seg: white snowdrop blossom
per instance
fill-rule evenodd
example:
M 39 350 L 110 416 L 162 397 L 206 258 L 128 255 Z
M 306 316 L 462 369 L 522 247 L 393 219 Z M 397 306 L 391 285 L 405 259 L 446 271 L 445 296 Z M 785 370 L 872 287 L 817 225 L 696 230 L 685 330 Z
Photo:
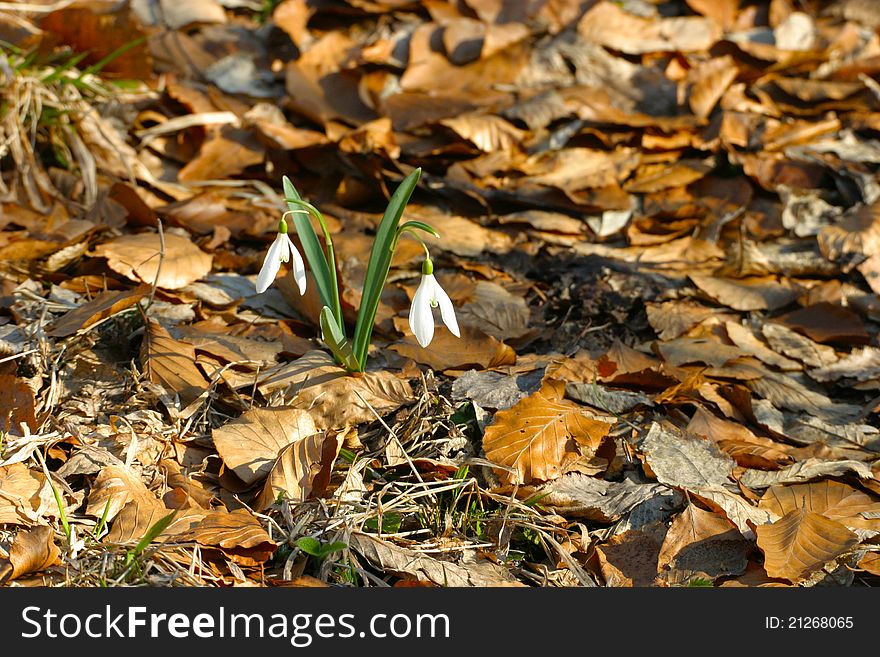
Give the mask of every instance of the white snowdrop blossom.
M 451 300 L 445 291 L 440 287 L 433 274 L 433 263 L 428 257 L 423 263 L 421 280 L 413 299 L 409 317 L 410 327 L 419 344 L 425 349 L 430 343 L 434 333 L 434 320 L 432 309 L 439 306 L 442 321 L 454 336 L 461 337 Z
M 301 294 L 305 294 L 306 284 L 306 274 L 303 259 L 287 234 L 287 223 L 283 218 L 279 223 L 278 234 L 268 251 L 256 281 L 256 291 L 261 294 L 274 282 L 282 262 L 289 262 L 292 256 L 293 261 L 292 268 L 295 280 Z

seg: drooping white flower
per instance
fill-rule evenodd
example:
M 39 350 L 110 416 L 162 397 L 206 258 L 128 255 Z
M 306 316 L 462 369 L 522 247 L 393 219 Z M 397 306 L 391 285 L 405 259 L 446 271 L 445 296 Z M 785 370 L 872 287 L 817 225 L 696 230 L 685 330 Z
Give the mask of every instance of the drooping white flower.
M 449 297 L 436 280 L 433 274 L 433 263 L 428 257 L 423 264 L 421 281 L 413 298 L 409 318 L 410 327 L 419 344 L 425 349 L 430 343 L 434 334 L 434 319 L 432 309 L 439 306 L 442 320 L 453 335 L 460 338 L 460 333 L 452 304 Z
M 256 291 L 261 294 L 274 282 L 282 262 L 289 262 L 292 256 L 293 261 L 292 268 L 294 277 L 301 295 L 305 293 L 306 285 L 306 275 L 303 259 L 287 234 L 287 223 L 282 219 L 279 223 L 279 231 L 268 251 L 256 281 Z

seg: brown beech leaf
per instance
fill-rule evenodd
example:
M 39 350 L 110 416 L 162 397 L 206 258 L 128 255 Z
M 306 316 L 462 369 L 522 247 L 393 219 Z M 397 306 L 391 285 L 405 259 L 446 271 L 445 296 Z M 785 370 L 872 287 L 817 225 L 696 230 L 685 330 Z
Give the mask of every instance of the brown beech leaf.
M 212 256 L 204 252 L 189 239 L 176 234 L 166 232 L 164 236 L 164 256 L 162 256 L 162 240 L 158 233 L 144 233 L 132 235 L 125 235 L 97 246 L 94 251 L 95 256 L 107 258 L 109 267 L 114 271 L 136 282 L 142 282 L 152 285 L 155 280 L 158 288 L 169 289 L 178 289 L 186 286 L 201 278 L 210 272 L 212 263 Z
M 426 348 L 421 347 L 411 335 L 401 342 L 393 344 L 389 348 L 404 356 L 437 370 L 478 368 L 485 369 L 505 365 L 510 365 L 516 362 L 516 354 L 511 347 L 475 327 L 460 325 L 461 338 L 456 337 L 444 326 L 437 326 L 431 344 Z
M 781 578 L 796 583 L 804 579 L 816 570 L 843 554 L 858 542 L 858 537 L 839 522 L 831 520 L 817 513 L 808 511 L 804 508 L 798 508 L 791 511 L 774 523 L 757 527 L 756 531 L 758 548 L 765 554 L 764 568 L 770 577 Z
M 606 47 L 629 54 L 673 51 L 690 52 L 707 50 L 721 37 L 721 26 L 703 17 L 694 16 L 669 18 L 642 17 L 628 12 L 615 3 L 603 0 L 591 8 L 578 23 L 578 32 L 583 38 Z
M 711 298 L 726 306 L 740 311 L 761 310 L 773 310 L 784 306 L 795 300 L 797 293 L 791 286 L 773 277 L 757 277 L 737 279 L 729 279 L 716 276 L 697 274 L 691 274 L 690 278 L 699 289 Z
M 9 557 L 7 562 L 0 561 L 0 584 L 34 573 L 44 570 L 60 562 L 61 553 L 54 541 L 54 530 L 48 526 L 40 526 L 29 530 L 18 532 L 9 550 Z
M 384 571 L 388 571 L 422 582 L 431 582 L 439 586 L 454 587 L 522 586 L 506 569 L 492 561 L 475 557 L 463 558 L 461 564 L 445 560 L 440 560 L 407 548 L 401 547 L 372 535 L 360 532 L 352 532 L 350 539 L 350 548 L 360 554 L 368 561 Z
M 858 564 L 858 567 L 876 576 L 880 577 L 880 553 L 874 552 L 869 552 L 862 557 Z
M 66 337 L 135 305 L 150 292 L 151 286 L 145 282 L 133 289 L 114 292 L 110 291 L 102 292 L 86 303 L 60 317 L 49 325 L 45 333 L 51 337 Z
M 222 130 L 204 142 L 197 157 L 186 164 L 180 171 L 178 177 L 182 181 L 195 181 L 223 179 L 243 172 L 248 166 L 261 163 L 264 158 L 263 147 L 250 131 L 224 126 Z
M 652 532 L 637 530 L 631 530 L 615 536 L 606 543 L 595 547 L 606 586 L 617 587 L 645 587 L 655 585 L 658 575 L 658 562 L 662 541 Z
M 138 543 L 154 524 L 175 510 L 166 507 L 161 500 L 152 495 L 135 498 L 126 503 L 113 520 L 108 533 L 102 540 L 106 543 Z M 160 536 L 154 540 L 164 539 L 175 529 L 179 531 L 202 518 L 206 511 L 199 511 L 184 510 L 177 513 L 173 521 Z
M 256 503 L 256 509 L 261 510 L 266 509 L 282 494 L 291 502 L 305 502 L 309 497 L 321 497 L 329 482 L 332 469 L 342 444 L 344 435 L 342 432 L 320 432 L 305 437 L 290 444 L 281 450 L 269 473 L 262 492 Z
M 259 408 L 255 407 L 246 411 L 238 418 L 212 431 L 213 440 L 218 452 L 226 465 L 246 484 L 253 484 L 265 478 L 284 449 L 293 444 L 301 444 L 307 438 L 319 432 L 311 415 L 306 410 L 289 408 Z
M 89 493 L 87 507 L 85 513 L 99 519 L 107 510 L 107 519 L 112 520 L 129 502 L 137 500 L 147 505 L 158 502 L 156 495 L 149 490 L 143 482 L 140 476 L 129 468 L 116 466 L 107 466 L 101 470 L 92 485 Z
M 863 320 L 852 310 L 841 305 L 827 302 L 820 302 L 791 312 L 775 318 L 774 321 L 804 334 L 817 342 L 823 343 L 866 344 L 870 341 Z
M 687 427 L 687 431 L 713 440 L 721 449 L 735 460 L 737 464 L 744 467 L 774 470 L 795 460 L 789 453 L 790 448 L 786 445 L 757 436 L 741 423 L 733 422 L 719 418 L 702 407 L 698 408 Z
M 752 330 L 737 322 L 727 321 L 725 327 L 728 337 L 738 348 L 767 364 L 777 367 L 782 370 L 790 371 L 803 370 L 803 365 L 782 355 L 771 349 L 755 335 Z
M 483 444 L 487 458 L 495 463 L 512 468 L 513 472 L 498 470 L 499 477 L 506 483 L 529 483 L 535 480 L 550 480 L 561 476 L 569 466 L 581 456 L 579 445 L 595 451 L 610 430 L 610 424 L 588 417 L 588 412 L 582 407 L 563 399 L 565 389 L 564 382 L 548 381 L 541 389 L 508 409 L 497 413 L 492 424 L 486 428 Z
M 141 358 L 145 372 L 151 381 L 159 384 L 171 394 L 179 396 L 181 406 L 185 408 L 201 396 L 208 389 L 208 383 L 195 363 L 195 351 L 191 345 L 174 339 L 163 326 L 154 320 L 148 320 L 145 334 L 141 349 Z
M 334 363 L 333 358 L 323 351 L 314 350 L 306 353 L 301 358 L 268 371 L 266 377 L 259 382 L 258 389 L 264 394 L 281 389 L 290 399 L 290 407 L 308 410 L 318 429 L 340 429 L 376 419 L 376 414 L 386 414 L 413 400 L 413 392 L 408 382 L 387 371 L 376 371 L 357 374 L 350 374 Z
M 683 584 L 695 577 L 713 580 L 722 576 L 739 575 L 745 572 L 752 547 L 730 521 L 719 515 L 690 504 L 684 511 L 675 518 L 668 530 L 659 555 L 659 570 L 670 584 Z
M 688 102 L 695 115 L 704 119 L 708 117 L 729 86 L 737 78 L 738 70 L 732 57 L 726 55 L 702 63 L 690 70 L 686 79 L 690 84 Z
M 697 160 L 680 160 L 672 163 L 653 164 L 639 167 L 632 178 L 623 186 L 626 191 L 632 193 L 652 193 L 671 188 L 683 187 L 702 178 L 711 171 L 712 167 L 711 163 Z M 663 240 L 668 241 L 677 234 Z M 680 232 L 690 232 L 684 229 Z
M 774 350 L 799 361 L 809 366 L 818 368 L 830 366 L 838 360 L 835 350 L 831 347 L 820 344 L 783 325 L 772 322 L 766 322 L 762 327 L 762 334 Z
M 880 532 L 880 502 L 868 495 L 845 484 L 830 480 L 787 486 L 776 485 L 769 488 L 759 502 L 759 507 L 767 509 L 778 516 L 782 516 L 792 511 L 803 508 L 807 510 L 837 521 L 852 530 L 864 529 L 872 532 Z
M 739 11 L 740 0 L 686 0 L 688 6 L 696 12 L 708 18 L 712 19 L 719 25 L 726 30 L 730 30 L 734 25 Z
M 0 432 L 18 436 L 23 435 L 22 423 L 31 431 L 34 432 L 38 429 L 35 414 L 35 399 L 33 390 L 24 380 L 9 374 L 0 374 Z
M 535 492 L 541 496 L 541 504 L 551 508 L 557 513 L 566 517 L 585 518 L 589 520 L 605 523 L 615 521 L 647 501 L 663 498 L 664 506 L 668 509 L 676 508 L 684 499 L 677 491 L 661 484 L 637 484 L 625 479 L 621 482 L 611 482 L 578 472 L 571 472 L 543 486 Z
M 463 138 L 473 143 L 476 147 L 485 152 L 491 152 L 510 150 L 522 141 L 526 133 L 506 121 L 500 117 L 488 114 L 471 113 L 441 120 L 440 123 L 450 128 Z
M 263 527 L 259 519 L 246 509 L 237 509 L 230 512 L 219 510 L 204 513 L 202 517 L 187 527 L 175 520 L 162 535 L 174 542 L 195 542 L 204 547 L 218 549 L 235 563 L 244 566 L 256 566 L 268 560 L 278 547 Z
M 48 487 L 46 480 L 42 472 L 31 470 L 22 463 L 13 463 L 6 466 L 0 466 L 0 524 L 19 524 L 28 525 L 35 524 L 37 517 L 35 513 L 41 506 L 41 492 Z

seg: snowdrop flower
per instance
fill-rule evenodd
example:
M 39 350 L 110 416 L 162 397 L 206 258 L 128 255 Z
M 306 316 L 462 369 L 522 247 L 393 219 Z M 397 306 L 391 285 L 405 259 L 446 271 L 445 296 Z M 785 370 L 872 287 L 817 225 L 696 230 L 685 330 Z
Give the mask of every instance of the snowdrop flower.
M 427 257 L 422 266 L 422 275 L 421 280 L 413 299 L 409 317 L 410 327 L 419 344 L 425 349 L 430 343 L 434 333 L 434 321 L 432 309 L 439 305 L 442 320 L 453 335 L 460 338 L 460 333 L 451 300 L 445 291 L 440 287 L 433 274 L 433 262 Z
M 262 293 L 274 282 L 282 262 L 288 262 L 293 256 L 293 274 L 301 295 L 305 293 L 306 285 L 306 276 L 304 263 L 300 254 L 288 236 L 288 229 L 286 221 L 282 218 L 279 223 L 278 234 L 269 249 L 257 278 L 256 285 L 256 293 Z

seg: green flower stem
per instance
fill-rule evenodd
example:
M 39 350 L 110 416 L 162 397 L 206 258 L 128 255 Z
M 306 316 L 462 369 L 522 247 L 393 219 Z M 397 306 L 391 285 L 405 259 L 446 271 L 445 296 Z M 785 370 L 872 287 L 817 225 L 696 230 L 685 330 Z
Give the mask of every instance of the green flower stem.
M 390 248 L 392 253 L 396 250 L 399 239 L 406 232 L 411 233 L 420 243 L 424 249 L 428 258 L 430 256 L 427 246 L 421 238 L 416 232 L 417 229 L 430 234 L 439 239 L 440 235 L 434 228 L 427 224 L 417 221 L 408 221 L 400 226 L 397 230 L 394 240 Z
M 329 307 L 340 329 L 344 334 L 344 325 L 339 294 L 335 260 L 335 254 L 332 239 L 325 220 L 321 212 L 313 205 L 301 199 L 286 198 L 285 201 L 289 204 L 294 204 L 303 207 L 317 219 L 321 227 L 325 242 L 327 268 L 328 266 L 332 299 L 322 299 L 325 305 Z

